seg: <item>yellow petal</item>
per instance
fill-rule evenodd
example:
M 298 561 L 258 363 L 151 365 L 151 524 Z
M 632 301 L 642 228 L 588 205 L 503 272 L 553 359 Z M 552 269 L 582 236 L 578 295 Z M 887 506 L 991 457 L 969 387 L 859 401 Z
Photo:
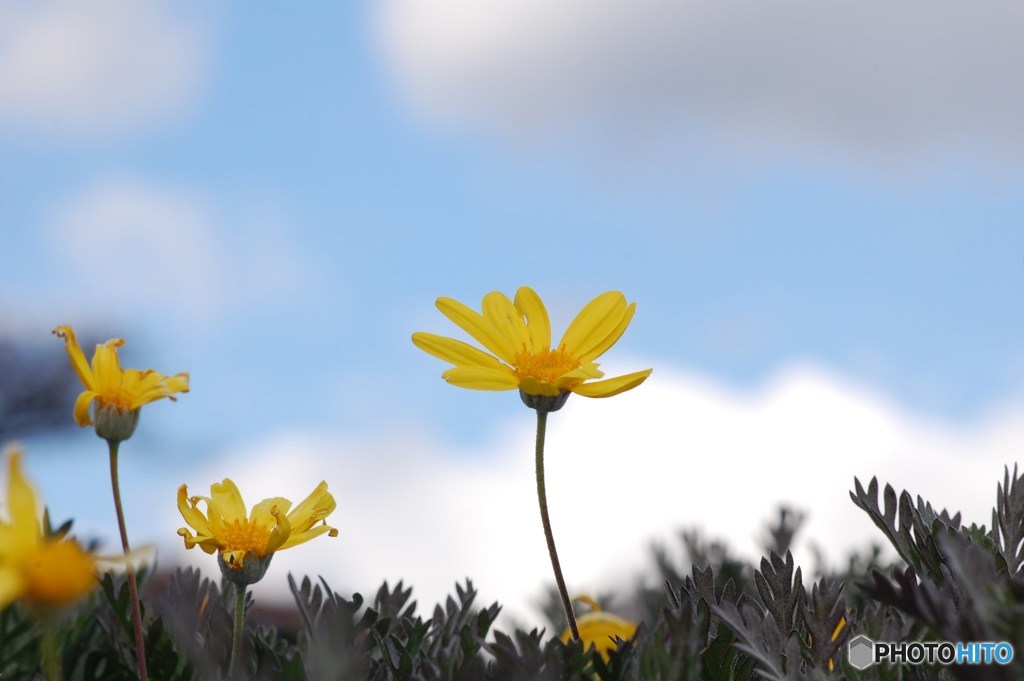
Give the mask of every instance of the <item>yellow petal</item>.
M 584 381 L 594 379 L 599 379 L 604 376 L 603 372 L 598 369 L 598 365 L 592 362 L 588 362 L 576 369 L 568 372 L 559 377 L 555 383 L 556 387 L 560 390 L 565 390 Z
M 326 481 L 321 481 L 313 491 L 288 514 L 288 519 L 295 532 L 303 532 L 316 523 L 322 520 L 336 509 L 336 501 L 327 488 Z
M 592 597 L 586 594 L 581 594 L 571 599 L 574 603 L 578 602 L 586 605 L 594 612 L 598 612 L 602 610 L 598 602 Z
M 25 601 L 44 607 L 66 607 L 89 593 L 96 585 L 96 565 L 92 556 L 73 540 L 51 541 L 43 542 L 37 546 L 33 556 L 22 565 L 22 573 L 26 583 Z
M 531 351 L 535 354 L 550 349 L 551 339 L 550 321 L 546 308 L 538 295 L 531 288 L 524 286 L 517 291 L 515 298 L 515 307 L 526 319 L 528 332 L 531 344 Z
M 214 553 L 221 546 L 213 536 L 194 535 L 186 528 L 179 528 L 177 534 L 183 537 L 186 549 L 191 549 L 198 545 L 202 550 L 208 554 Z
M 420 349 L 438 358 L 457 366 L 479 366 L 495 368 L 502 366 L 501 362 L 496 358 L 480 350 L 461 341 L 425 332 L 417 332 L 412 335 L 412 341 Z
M 609 291 L 598 296 L 586 305 L 570 324 L 561 341 L 560 346 L 567 354 L 582 359 L 587 351 L 599 346 L 619 326 L 627 306 L 625 296 L 619 291 Z
M 586 649 L 593 645 L 606 661 L 610 652 L 617 647 L 616 639 L 629 640 L 634 636 L 636 629 L 636 624 L 610 613 L 601 611 L 595 611 L 583 615 L 578 618 L 578 626 L 581 640 Z M 568 642 L 572 634 L 567 630 L 562 635 L 563 642 Z
M 442 297 L 437 299 L 436 305 L 441 312 L 453 322 L 468 333 L 485 347 L 500 358 L 511 364 L 514 360 L 516 350 L 508 339 L 500 331 L 496 329 L 480 314 L 472 310 L 463 304 L 451 298 Z
M 187 485 L 181 485 L 178 490 L 177 497 L 177 503 L 179 510 L 185 521 L 201 535 L 209 536 L 212 535 L 211 529 L 207 519 L 198 509 L 196 503 L 190 501 L 187 496 Z
M 275 506 L 269 510 L 276 522 L 276 523 L 269 536 L 267 546 L 263 555 L 270 554 L 282 547 L 290 536 L 291 532 L 291 527 L 288 519 L 282 510 Z
M 53 334 L 65 341 L 65 348 L 72 365 L 76 373 L 83 384 L 87 389 L 95 389 L 94 377 L 87 361 L 79 345 L 73 330 L 70 326 L 62 325 L 53 330 Z
M 22 451 L 15 449 L 8 454 L 8 511 L 10 518 L 10 526 L 20 551 L 38 542 L 41 535 L 41 530 L 38 517 L 38 501 L 34 490 L 22 474 L 21 467 Z
M 217 502 L 210 497 L 196 495 L 189 498 L 189 503 L 198 510 L 198 505 L 199 501 L 205 502 L 207 507 L 206 516 L 213 536 L 217 536 L 222 535 L 225 527 L 225 520 L 221 510 Z
M 12 565 L 0 563 L 0 611 L 2 611 L 9 605 L 20 597 L 26 588 L 26 585 L 20 571 Z
M 652 369 L 641 371 L 605 380 L 578 384 L 569 388 L 572 392 L 588 397 L 598 398 L 614 396 L 638 386 L 652 373 Z
M 17 555 L 19 547 L 16 546 L 17 538 L 17 534 L 15 530 L 11 525 L 0 520 L 0 565 L 5 561 L 13 560 L 15 555 Z
M 250 512 L 249 518 L 251 522 L 266 525 L 274 525 L 277 521 L 272 511 L 275 507 L 282 513 L 287 513 L 291 506 L 291 502 L 287 499 L 282 497 L 273 497 L 264 500 L 254 505 Z
M 225 523 L 248 520 L 243 499 L 236 485 L 232 480 L 225 478 L 222 482 L 211 485 L 211 496 L 216 509 L 222 517 Z
M 189 391 L 188 373 L 181 373 L 172 377 L 168 377 L 154 370 L 139 371 L 134 369 L 129 369 L 124 372 L 122 383 L 122 390 L 130 396 L 130 408 L 134 409 L 164 397 L 175 400 L 174 393 Z
M 634 315 L 636 308 L 636 303 L 632 303 L 627 307 L 623 316 L 617 327 L 603 339 L 590 347 L 581 348 L 580 359 L 586 361 L 595 359 L 601 355 L 617 342 L 624 332 L 630 323 Z
M 186 372 L 181 372 L 171 376 L 165 376 L 164 381 L 165 389 L 171 393 L 187 393 L 190 389 L 190 375 Z
M 234 549 L 230 550 L 222 550 L 221 554 L 226 565 L 234 569 L 240 569 L 244 567 L 244 559 L 249 550 L 246 549 Z
M 501 369 L 472 366 L 452 368 L 442 374 L 442 378 L 455 386 L 481 390 L 510 390 L 519 387 L 519 380 L 510 369 L 505 368 Z
M 124 343 L 123 339 L 115 338 L 97 346 L 92 361 L 92 372 L 95 384 L 91 388 L 102 395 L 110 392 L 116 392 L 120 390 L 123 371 L 118 360 L 117 348 L 121 347 Z
M 95 391 L 87 390 L 80 394 L 77 398 L 74 407 L 74 418 L 77 425 L 83 427 L 92 424 L 92 420 L 90 414 L 90 409 L 92 402 L 99 396 Z
M 518 387 L 526 394 L 533 395 L 549 396 L 554 397 L 560 394 L 559 388 L 552 384 L 540 381 L 532 377 L 526 377 L 520 380 Z
M 323 523 L 307 530 L 303 532 L 293 532 L 278 550 L 284 550 L 303 543 L 326 533 L 333 537 L 338 536 L 338 530 Z
M 515 354 L 528 349 L 531 345 L 531 341 L 521 314 L 505 294 L 495 290 L 484 297 L 482 306 L 484 317 L 490 325 L 505 337 L 511 345 Z
M 177 534 L 183 538 L 186 549 L 192 549 L 198 543 L 195 535 L 186 527 L 182 527 L 177 530 Z
M 141 371 L 136 369 L 128 369 L 123 372 L 121 383 L 121 390 L 132 398 L 137 398 L 140 394 L 148 392 L 159 388 L 162 375 L 152 370 Z M 138 404 L 130 408 L 135 408 L 142 405 Z

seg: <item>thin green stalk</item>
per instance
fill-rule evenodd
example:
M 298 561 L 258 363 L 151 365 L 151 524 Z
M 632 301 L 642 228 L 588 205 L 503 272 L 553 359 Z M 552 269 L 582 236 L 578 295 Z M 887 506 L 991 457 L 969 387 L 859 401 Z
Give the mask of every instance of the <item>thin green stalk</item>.
M 537 416 L 536 448 L 535 450 L 537 490 L 541 516 L 549 554 L 562 603 L 573 638 L 578 641 L 580 637 L 576 620 L 563 576 L 554 541 L 548 510 L 545 486 L 543 458 L 546 427 L 547 411 L 536 408 Z
M 234 674 L 238 659 L 240 658 L 244 628 L 245 607 L 246 593 L 246 586 L 239 583 L 235 583 L 235 613 L 233 630 L 232 645 L 227 677 L 229 680 L 234 678 Z
M 130 555 L 130 550 L 119 487 L 118 468 L 118 461 L 119 441 L 108 440 L 111 478 L 114 501 L 126 567 L 127 579 L 132 610 L 133 624 L 140 681 L 148 681 L 141 612 L 135 570 Z
M 42 666 L 46 681 L 61 681 L 62 675 L 60 652 L 56 634 L 56 628 L 51 624 L 47 624 L 44 628 L 41 642 Z

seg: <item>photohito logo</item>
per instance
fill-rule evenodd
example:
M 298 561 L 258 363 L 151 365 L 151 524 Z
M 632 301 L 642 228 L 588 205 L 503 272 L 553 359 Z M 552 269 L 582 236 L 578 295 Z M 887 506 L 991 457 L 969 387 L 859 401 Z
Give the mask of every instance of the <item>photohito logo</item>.
M 848 642 L 848 662 L 858 671 L 878 663 L 901 664 L 981 665 L 993 664 L 1006 665 L 1014 659 L 1014 648 L 1010 643 L 1004 642 L 876 642 L 863 635 L 858 635 Z

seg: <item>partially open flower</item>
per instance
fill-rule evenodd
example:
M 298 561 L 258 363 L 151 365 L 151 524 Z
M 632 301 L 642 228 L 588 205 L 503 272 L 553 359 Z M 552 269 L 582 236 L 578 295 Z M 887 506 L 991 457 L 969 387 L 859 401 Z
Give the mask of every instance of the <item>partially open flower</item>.
M 628 641 L 634 636 L 637 626 L 635 622 L 621 618 L 611 613 L 602 611 L 598 603 L 589 596 L 583 595 L 573 600 L 584 603 L 591 607 L 591 611 L 579 617 L 577 621 L 581 641 L 586 649 L 594 646 L 604 659 L 608 660 L 610 652 L 618 647 L 618 639 Z M 562 641 L 567 643 L 572 639 L 571 631 L 566 628 L 561 637 Z
M 412 340 L 417 347 L 455 366 L 441 376 L 456 386 L 484 390 L 518 390 L 527 406 L 544 411 L 555 411 L 562 406 L 570 392 L 589 397 L 609 397 L 636 387 L 651 374 L 651 369 L 603 380 L 596 359 L 618 341 L 632 319 L 637 304 L 628 303 L 621 292 L 611 291 L 601 294 L 585 306 L 571 323 L 557 346 L 552 346 L 550 322 L 543 302 L 533 290 L 524 286 L 517 291 L 514 303 L 503 293 L 495 291 L 484 296 L 481 314 L 450 298 L 438 298 L 436 304 L 439 310 L 493 354 L 489 354 L 461 341 L 425 332 L 413 333 Z
M 218 561 L 225 578 L 237 583 L 250 584 L 262 579 L 274 553 L 300 544 L 326 533 L 333 537 L 338 535 L 338 530 L 327 525 L 325 518 L 337 507 L 334 498 L 327 490 L 327 482 L 321 482 L 308 497 L 292 509 L 290 500 L 280 497 L 268 498 L 255 505 L 248 514 L 240 492 L 232 480 L 225 478 L 222 482 L 211 485 L 211 496 L 188 496 L 187 486 L 183 485 L 178 489 L 177 501 L 179 510 L 195 535 L 187 528 L 180 528 L 177 533 L 184 538 L 186 550 L 198 546 L 208 554 L 218 553 Z M 199 508 L 200 500 L 207 506 L 205 515 Z
M 38 612 L 46 612 L 69 606 L 90 592 L 97 583 L 95 558 L 72 539 L 44 536 L 39 519 L 39 503 L 36 493 L 22 474 L 21 463 L 22 451 L 15 449 L 8 454 L 8 469 L 7 520 L 0 519 L 0 611 L 15 600 L 21 600 Z
M 140 406 L 162 398 L 175 399 L 174 394 L 189 391 L 189 375 L 185 373 L 167 376 L 153 370 L 121 369 L 116 349 L 125 343 L 122 339 L 113 339 L 97 346 L 90 366 L 77 342 L 73 329 L 69 326 L 60 326 L 52 332 L 64 340 L 67 353 L 73 367 L 86 389 L 77 399 L 74 408 L 74 418 L 79 427 L 94 424 L 97 435 L 110 441 L 119 442 L 131 437 L 138 422 Z M 90 418 L 90 405 L 94 410 Z

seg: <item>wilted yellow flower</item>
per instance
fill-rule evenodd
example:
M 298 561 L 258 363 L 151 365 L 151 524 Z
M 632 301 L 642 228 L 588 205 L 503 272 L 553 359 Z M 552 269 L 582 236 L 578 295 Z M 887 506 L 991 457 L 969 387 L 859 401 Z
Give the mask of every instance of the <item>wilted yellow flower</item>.
M 138 410 L 141 406 L 162 398 L 176 399 L 174 394 L 189 391 L 189 375 L 185 373 L 167 376 L 153 370 L 121 369 L 116 349 L 124 344 L 123 339 L 112 339 L 97 346 L 90 366 L 77 342 L 73 329 L 69 326 L 60 326 L 52 332 L 64 340 L 67 353 L 73 367 L 86 389 L 77 399 L 74 408 L 74 417 L 79 426 L 91 425 L 95 420 L 97 434 L 107 439 L 122 440 L 131 436 L 138 419 Z M 95 403 L 93 418 L 90 417 L 90 406 Z
M 585 603 L 591 607 L 591 611 L 579 617 L 577 621 L 581 641 L 586 649 L 593 645 L 604 659 L 608 660 L 610 652 L 618 647 L 616 639 L 629 640 L 634 636 L 637 626 L 635 622 L 621 618 L 611 613 L 602 611 L 598 603 L 588 596 L 579 596 L 573 600 Z M 563 642 L 568 643 L 572 637 L 571 631 L 567 628 L 560 637 Z
M 524 286 L 517 291 L 514 302 L 501 292 L 491 292 L 483 298 L 481 314 L 450 298 L 442 297 L 435 301 L 438 309 L 493 354 L 488 354 L 464 342 L 430 333 L 418 332 L 411 336 L 415 346 L 455 366 L 441 375 L 448 382 L 461 387 L 484 390 L 509 390 L 518 388 L 526 396 L 554 397 L 565 396 L 570 392 L 589 397 L 609 397 L 636 387 L 652 373 L 651 369 L 603 380 L 603 374 L 595 361 L 619 339 L 632 319 L 637 304 L 629 303 L 621 292 L 611 291 L 601 294 L 585 306 L 571 323 L 557 346 L 552 346 L 549 317 L 543 302 L 533 290 Z
M 308 497 L 291 510 L 291 501 L 281 497 L 268 498 L 256 504 L 248 515 L 240 492 L 232 480 L 225 478 L 222 482 L 211 485 L 211 497 L 195 496 L 189 497 L 186 484 L 179 487 L 177 498 L 178 508 L 186 522 L 196 531 L 195 535 L 187 528 L 180 528 L 177 533 L 184 538 L 186 550 L 198 546 L 210 555 L 217 551 L 224 575 L 235 582 L 252 583 L 261 579 L 274 552 L 292 547 L 326 533 L 333 537 L 338 536 L 338 530 L 327 525 L 325 519 L 337 507 L 334 498 L 327 490 L 327 482 L 321 482 Z M 201 500 L 207 505 L 205 514 L 197 507 Z
M 7 509 L 8 521 L 0 520 L 0 611 L 18 598 L 37 609 L 44 610 L 68 606 L 89 593 L 96 584 L 96 564 L 94 558 L 72 539 L 43 536 L 38 514 L 39 506 L 37 495 L 22 473 L 20 464 L 22 452 L 16 449 L 8 454 L 8 484 Z

